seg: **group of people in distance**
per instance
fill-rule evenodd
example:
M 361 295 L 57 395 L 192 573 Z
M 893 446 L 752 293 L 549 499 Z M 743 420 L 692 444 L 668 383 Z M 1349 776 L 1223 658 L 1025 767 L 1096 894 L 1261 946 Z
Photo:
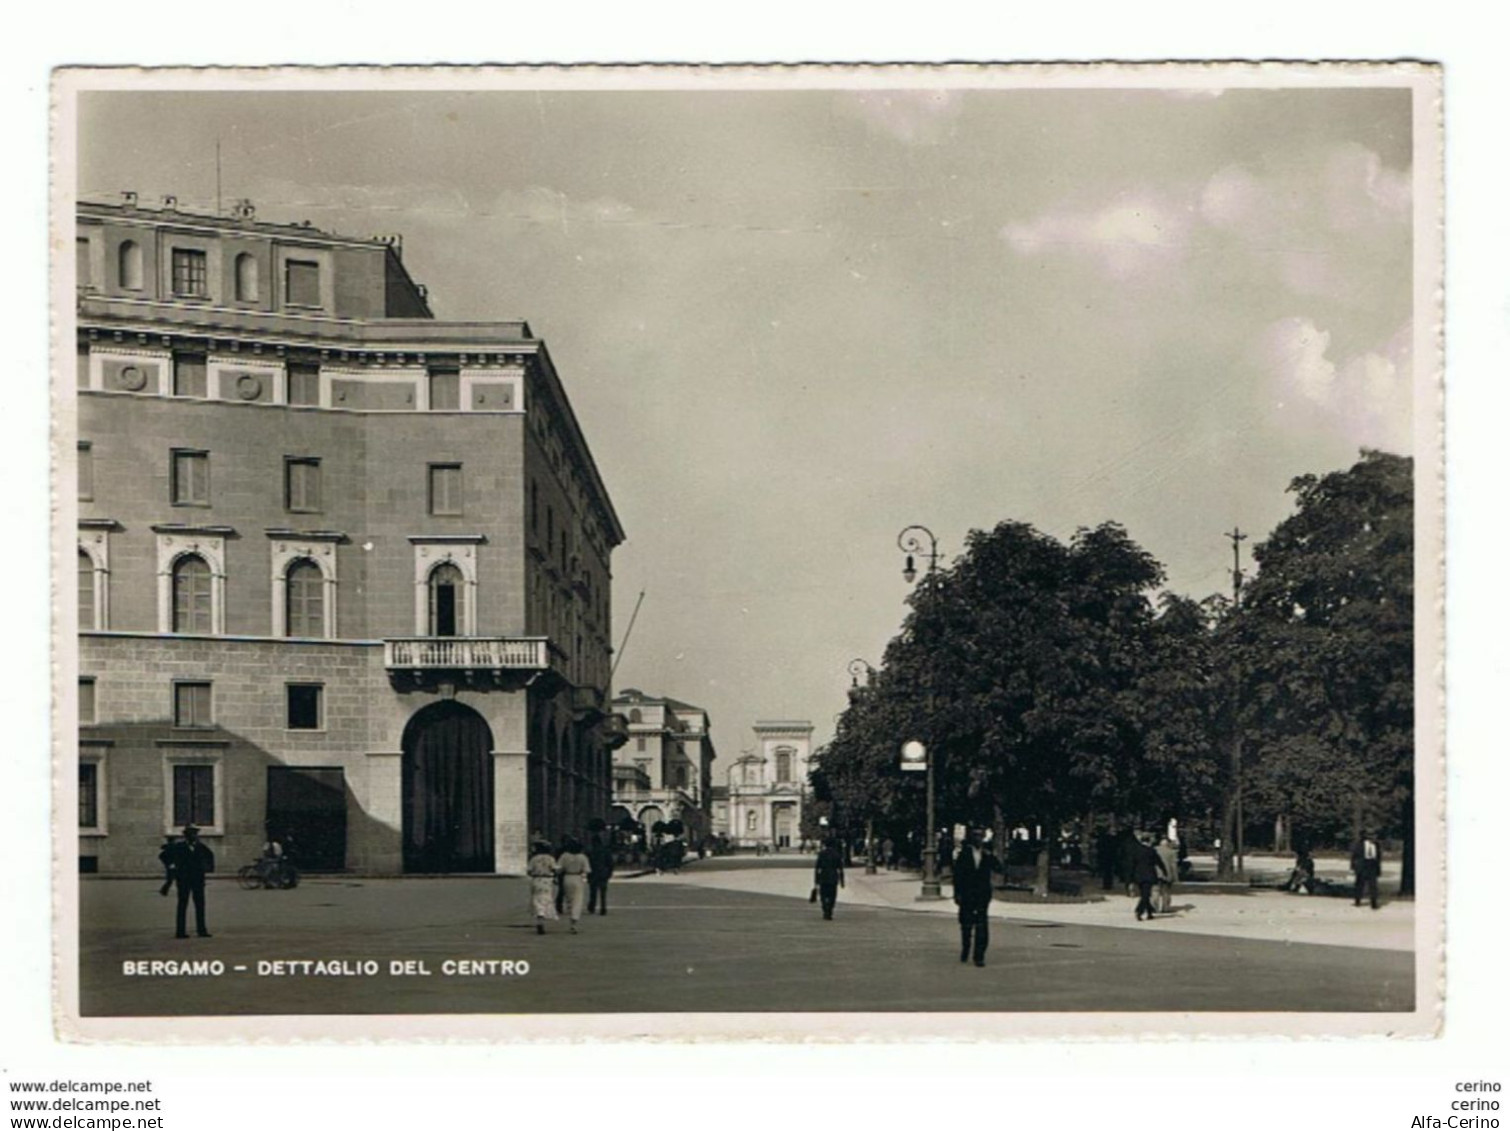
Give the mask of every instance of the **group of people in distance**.
M 594 833 L 585 851 L 581 840 L 573 836 L 563 838 L 559 851 L 537 833 L 526 868 L 530 883 L 531 909 L 534 915 L 537 934 L 544 934 L 546 920 L 557 920 L 563 913 L 569 918 L 570 932 L 576 935 L 583 913 L 607 916 L 608 910 L 608 884 L 614 869 L 614 853 L 601 834 Z

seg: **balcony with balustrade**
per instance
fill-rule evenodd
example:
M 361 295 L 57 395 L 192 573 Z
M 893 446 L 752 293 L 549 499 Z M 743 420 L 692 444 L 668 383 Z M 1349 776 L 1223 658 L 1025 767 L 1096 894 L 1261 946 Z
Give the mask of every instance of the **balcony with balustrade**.
M 384 641 L 384 661 L 391 683 L 399 690 L 438 690 L 443 684 L 480 689 L 507 689 L 522 686 L 540 675 L 567 681 L 566 656 L 546 637 L 470 637 L 466 636 L 389 638 Z

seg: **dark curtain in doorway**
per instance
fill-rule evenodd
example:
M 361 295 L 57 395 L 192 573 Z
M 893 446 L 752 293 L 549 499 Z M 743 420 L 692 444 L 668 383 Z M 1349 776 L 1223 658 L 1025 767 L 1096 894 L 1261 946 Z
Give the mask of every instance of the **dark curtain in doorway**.
M 493 870 L 493 767 L 491 734 L 484 720 L 467 706 L 442 702 L 424 710 L 411 721 L 405 735 L 403 764 L 404 864 L 408 872 L 471 872 Z

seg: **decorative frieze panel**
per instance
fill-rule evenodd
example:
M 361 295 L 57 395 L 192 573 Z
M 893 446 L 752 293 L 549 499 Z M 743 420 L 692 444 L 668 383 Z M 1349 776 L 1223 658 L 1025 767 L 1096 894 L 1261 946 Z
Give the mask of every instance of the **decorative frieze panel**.
M 143 395 L 164 395 L 167 391 L 168 376 L 171 371 L 171 355 L 168 351 L 94 343 L 90 348 L 86 388 L 92 390 Z
M 461 375 L 461 402 L 464 409 L 480 412 L 518 412 L 524 409 L 524 381 L 522 368 L 513 367 L 498 369 L 465 368 Z
M 209 366 L 209 398 L 244 403 L 274 404 L 286 401 L 284 368 L 276 364 L 249 364 L 239 359 L 211 359 Z

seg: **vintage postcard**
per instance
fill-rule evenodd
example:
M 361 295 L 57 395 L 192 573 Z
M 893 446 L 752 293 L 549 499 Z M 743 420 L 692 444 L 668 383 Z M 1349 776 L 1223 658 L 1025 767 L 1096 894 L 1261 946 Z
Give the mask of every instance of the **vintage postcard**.
M 1433 1035 L 1443 1010 L 1441 74 L 1429 64 L 151 70 L 64 69 L 55 74 L 53 139 L 56 999 L 59 1033 L 83 1041 L 643 1038 L 829 1040 L 1167 1035 Z

